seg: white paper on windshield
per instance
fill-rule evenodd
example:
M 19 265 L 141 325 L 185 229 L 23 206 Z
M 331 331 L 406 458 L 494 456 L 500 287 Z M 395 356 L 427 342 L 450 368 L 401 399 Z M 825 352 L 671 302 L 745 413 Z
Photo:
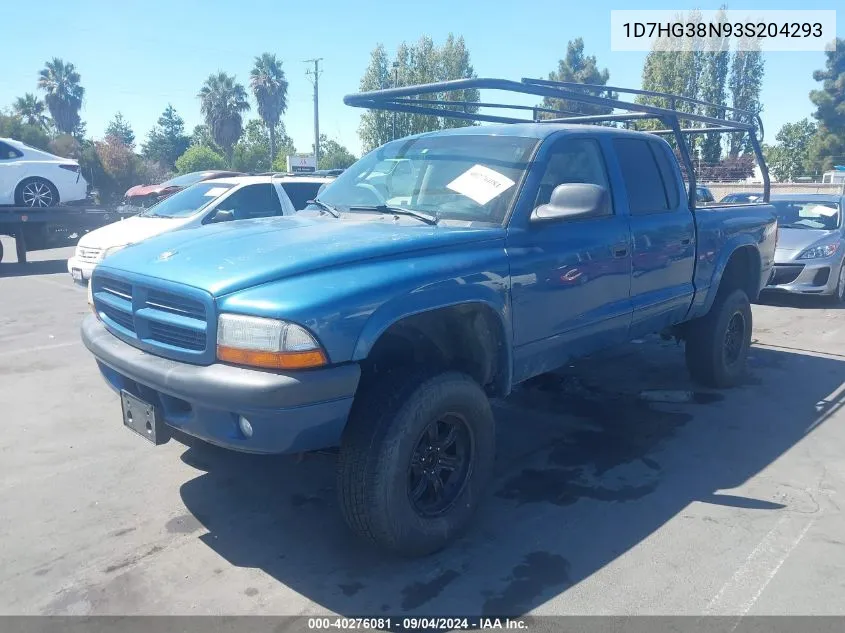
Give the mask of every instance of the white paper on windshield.
M 468 197 L 480 205 L 484 205 L 503 193 L 516 184 L 513 180 L 498 172 L 482 165 L 476 164 L 447 185 L 447 188 Z
M 826 206 L 820 205 L 816 205 L 806 210 L 815 215 L 819 215 L 829 217 L 834 216 L 838 213 L 838 209 Z
M 213 187 L 207 191 L 204 195 L 206 197 L 215 197 L 219 196 L 228 191 L 228 187 Z

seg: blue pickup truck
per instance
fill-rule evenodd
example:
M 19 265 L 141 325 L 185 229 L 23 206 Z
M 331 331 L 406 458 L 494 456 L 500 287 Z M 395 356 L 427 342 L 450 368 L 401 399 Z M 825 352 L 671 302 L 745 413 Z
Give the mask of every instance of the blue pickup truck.
M 454 128 L 390 141 L 357 161 L 299 214 L 182 231 L 139 242 L 111 256 L 94 271 L 88 292 L 93 311 L 82 323 L 82 337 L 109 385 L 121 395 L 124 424 L 157 445 L 169 440 L 172 428 L 230 450 L 279 454 L 339 447 L 338 487 L 342 510 L 351 529 L 387 549 L 416 556 L 440 549 L 466 525 L 491 477 L 494 455 L 494 423 L 488 397 L 506 397 L 516 384 L 596 351 L 651 332 L 666 332 L 684 340 L 691 376 L 714 388 L 740 382 L 753 331 L 750 303 L 770 278 L 776 241 L 776 215 L 768 204 L 694 209 L 695 182 L 686 183 L 669 143 L 654 134 L 572 122 L 528 122 Z M 416 184 L 394 192 L 391 180 L 367 179 L 375 166 L 391 160 L 409 161 Z

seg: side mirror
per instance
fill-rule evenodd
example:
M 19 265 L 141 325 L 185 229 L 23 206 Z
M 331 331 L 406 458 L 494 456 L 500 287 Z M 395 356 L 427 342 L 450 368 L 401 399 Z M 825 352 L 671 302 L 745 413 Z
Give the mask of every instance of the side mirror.
M 208 223 L 217 223 L 226 222 L 234 220 L 234 212 L 231 210 L 221 209 L 216 211 L 210 219 Z
M 532 213 L 530 218 L 532 222 L 541 222 L 563 220 L 571 220 L 610 215 L 610 208 L 608 191 L 599 185 L 583 183 L 565 183 L 557 186 L 553 191 L 549 203 L 537 207 Z

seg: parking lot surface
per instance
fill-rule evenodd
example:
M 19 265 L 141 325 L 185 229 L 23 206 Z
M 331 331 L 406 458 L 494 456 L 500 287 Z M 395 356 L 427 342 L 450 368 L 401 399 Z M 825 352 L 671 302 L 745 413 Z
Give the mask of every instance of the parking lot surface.
M 31 253 L 31 264 L 0 263 L 0 602 L 3 614 L 285 614 L 398 615 L 503 614 L 845 614 L 845 409 L 845 310 L 818 301 L 774 298 L 754 306 L 755 338 L 746 385 L 722 392 L 697 389 L 688 379 L 680 346 L 656 338 L 635 342 L 532 381 L 495 406 L 498 441 L 497 478 L 469 532 L 449 549 L 419 561 L 390 558 L 355 539 L 346 529 L 335 502 L 334 456 L 266 457 L 230 453 L 196 442 L 153 447 L 122 427 L 118 397 L 107 388 L 79 338 L 79 323 L 87 311 L 85 290 L 74 286 L 64 266 L 71 248 Z M 14 258 L 14 245 L 3 237 L 8 257 Z

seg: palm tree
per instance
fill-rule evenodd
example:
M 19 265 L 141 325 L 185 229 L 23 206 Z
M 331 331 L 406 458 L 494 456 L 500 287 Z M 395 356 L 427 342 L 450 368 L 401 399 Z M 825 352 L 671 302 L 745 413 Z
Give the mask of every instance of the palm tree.
M 235 81 L 235 77 L 229 75 L 222 71 L 209 76 L 198 95 L 201 101 L 201 111 L 216 143 L 223 149 L 231 165 L 233 147 L 243 133 L 243 122 L 241 113 L 249 110 L 248 96 L 243 86 Z
M 42 129 L 46 128 L 48 124 L 48 119 L 45 113 L 45 106 L 44 102 L 38 99 L 37 96 L 31 93 L 27 93 L 22 97 L 18 97 L 13 105 L 13 110 L 16 115 L 29 125 L 36 126 Z
M 79 112 L 81 108 L 84 95 L 84 89 L 80 84 L 80 76 L 72 63 L 66 63 L 57 57 L 45 63 L 45 67 L 40 72 L 37 86 L 46 92 L 45 101 L 57 129 L 66 134 L 72 134 L 80 122 Z
M 250 74 L 250 85 L 256 100 L 260 117 L 269 131 L 270 139 L 270 165 L 274 161 L 276 150 L 276 128 L 282 114 L 286 111 L 288 82 L 282 69 L 282 62 L 278 60 L 274 54 L 264 53 L 260 56 L 255 58 L 255 64 Z

